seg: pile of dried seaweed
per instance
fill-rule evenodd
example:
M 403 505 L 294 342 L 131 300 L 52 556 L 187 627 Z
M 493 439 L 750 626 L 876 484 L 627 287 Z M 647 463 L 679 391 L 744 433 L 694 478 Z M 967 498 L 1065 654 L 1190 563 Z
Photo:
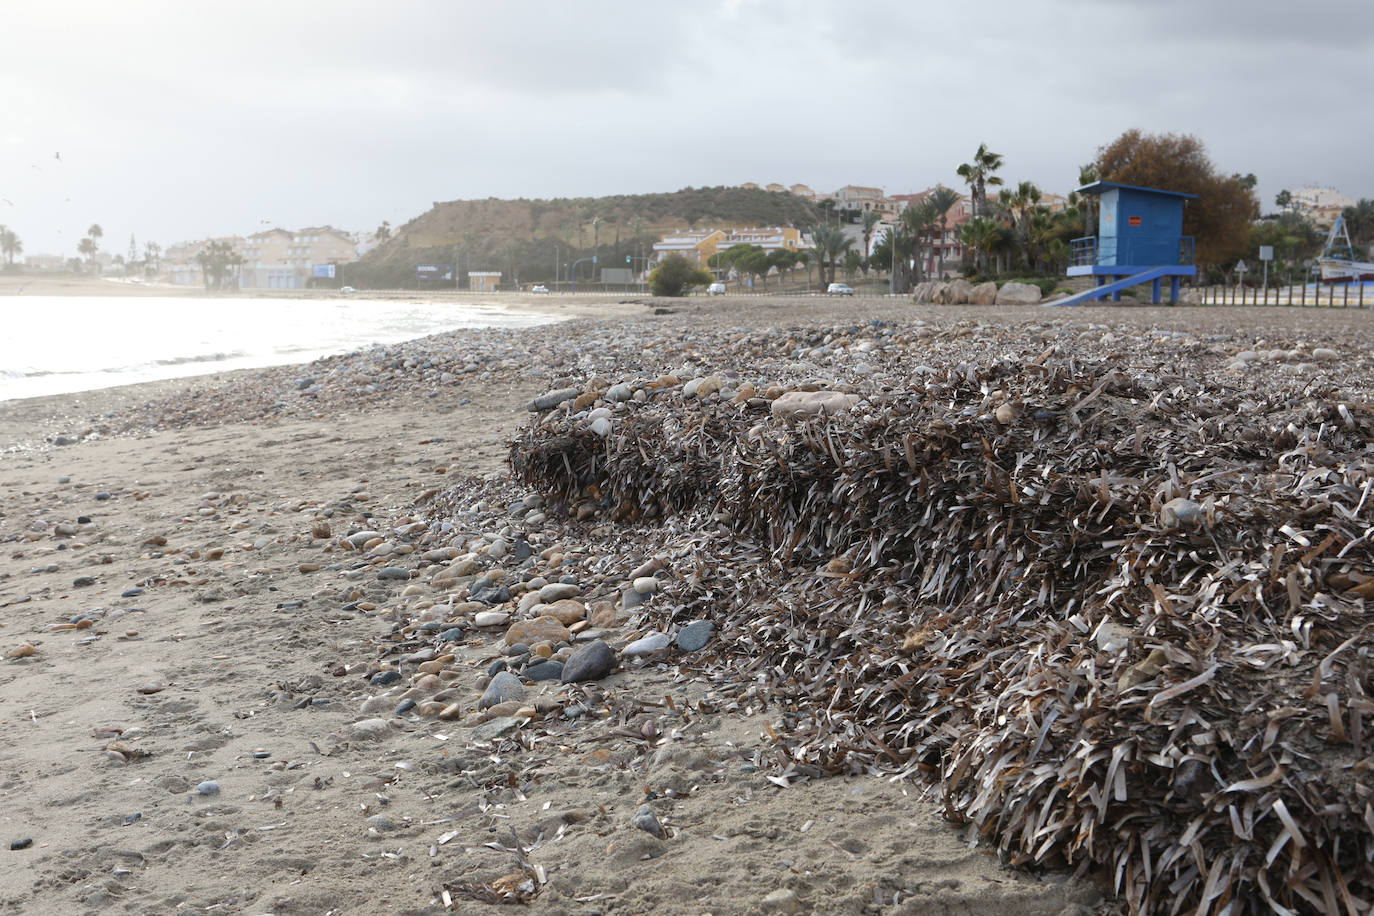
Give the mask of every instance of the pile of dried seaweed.
M 778 741 L 787 772 L 873 770 L 936 780 L 951 817 L 970 822 L 1019 864 L 1103 865 L 1129 906 L 1143 912 L 1367 912 L 1374 900 L 1374 832 L 1363 721 L 1374 709 L 1366 598 L 1374 595 L 1373 417 L 1365 405 L 1340 403 L 1331 392 L 1280 384 L 1260 393 L 1046 355 L 1038 360 L 960 366 L 914 378 L 910 388 L 872 393 L 850 413 L 790 424 L 769 417 L 765 399 L 702 400 L 670 385 L 618 406 L 603 437 L 566 406 L 545 414 L 512 445 L 516 476 L 557 498 L 631 520 L 678 513 L 700 524 L 695 562 L 672 587 L 677 613 L 713 616 L 721 629 L 717 662 L 765 684 L 789 729 Z

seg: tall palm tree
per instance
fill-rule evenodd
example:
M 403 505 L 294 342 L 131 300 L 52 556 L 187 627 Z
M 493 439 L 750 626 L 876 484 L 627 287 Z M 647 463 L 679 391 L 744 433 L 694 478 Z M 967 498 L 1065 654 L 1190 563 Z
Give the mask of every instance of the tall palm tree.
M 938 217 L 928 197 L 917 205 L 906 208 L 902 213 L 901 224 L 903 231 L 898 237 L 899 244 L 897 254 L 900 260 L 914 260 L 916 264 L 914 279 L 918 280 L 923 276 L 926 260 L 923 242 L 931 236 L 934 228 L 938 221 Z M 905 292 L 907 288 L 903 287 L 899 292 Z
M 943 257 L 948 229 L 947 222 L 949 210 L 960 201 L 960 195 L 953 190 L 938 184 L 935 189 L 926 197 L 924 202 L 928 205 L 939 226 L 940 233 L 938 243 L 936 247 L 937 267 L 936 272 L 938 278 L 943 279 Z
M 834 281 L 836 262 L 852 247 L 853 241 L 838 227 L 822 225 L 813 226 L 812 232 L 813 244 L 817 253 L 817 259 L 820 266 L 820 283 L 824 285 Z M 827 274 L 827 264 L 829 269 Z
M 1079 209 L 1082 216 L 1085 236 L 1096 235 L 1095 226 L 1095 211 L 1097 198 L 1093 195 L 1079 195 Z M 1098 181 L 1100 177 L 1098 169 L 1094 162 L 1080 166 L 1078 178 L 1079 186 L 1083 187 Z
M 863 252 L 865 257 L 869 255 L 871 238 L 874 229 L 880 221 L 880 217 L 878 213 L 870 210 L 863 213 L 861 225 L 863 237 Z
M 6 257 L 8 264 L 13 265 L 15 256 L 23 252 L 23 246 L 22 242 L 15 232 L 0 224 L 0 249 Z
M 972 255 L 975 265 L 979 272 L 986 275 L 989 267 L 989 256 L 999 239 L 999 225 L 992 220 L 979 217 L 974 217 L 962 226 L 960 234 L 965 247 Z
M 78 245 L 78 252 L 84 256 L 88 261 L 93 263 L 95 255 L 98 249 L 98 245 L 93 238 L 88 236 L 82 239 Z
M 972 198 L 974 218 L 986 215 L 986 186 L 1002 186 L 1003 180 L 994 174 L 1003 164 L 1003 156 L 988 150 L 986 143 L 981 143 L 971 162 L 962 164 L 955 171 L 969 185 Z

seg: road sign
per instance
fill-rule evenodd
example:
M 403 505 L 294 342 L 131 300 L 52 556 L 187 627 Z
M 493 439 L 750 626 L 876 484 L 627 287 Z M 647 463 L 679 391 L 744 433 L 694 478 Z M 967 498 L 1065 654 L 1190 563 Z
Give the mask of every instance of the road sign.
M 1273 246 L 1260 246 L 1259 251 L 1259 257 L 1261 261 L 1273 261 Z
M 1236 273 L 1243 275 L 1249 270 L 1244 261 L 1242 260 L 1237 263 L 1235 269 Z

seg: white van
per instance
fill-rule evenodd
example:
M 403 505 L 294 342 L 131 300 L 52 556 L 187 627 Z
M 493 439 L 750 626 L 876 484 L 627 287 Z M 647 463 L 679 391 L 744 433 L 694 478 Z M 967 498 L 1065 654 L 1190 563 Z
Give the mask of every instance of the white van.
M 707 289 L 707 295 L 726 295 L 726 287 L 724 283 L 720 282 L 714 282 L 709 285 Z

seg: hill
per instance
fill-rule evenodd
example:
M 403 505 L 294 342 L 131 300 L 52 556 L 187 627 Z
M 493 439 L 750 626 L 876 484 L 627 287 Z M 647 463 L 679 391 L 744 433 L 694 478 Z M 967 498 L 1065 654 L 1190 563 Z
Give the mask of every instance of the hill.
M 818 221 L 818 211 L 812 202 L 789 193 L 732 187 L 688 188 L 670 193 L 581 198 L 499 200 L 495 199 L 436 202 L 430 210 L 395 230 L 394 236 L 345 270 L 348 284 L 365 288 L 415 287 L 415 265 L 425 263 L 455 264 L 460 275 L 470 270 L 501 270 L 504 282 L 552 282 L 557 274 L 566 280 L 570 261 L 597 255 L 599 264 L 625 266 L 628 256 L 638 269 L 651 251 L 652 244 L 668 231 L 690 228 L 739 228 L 765 226 L 806 227 Z M 579 268 L 578 279 L 592 277 L 590 260 Z

